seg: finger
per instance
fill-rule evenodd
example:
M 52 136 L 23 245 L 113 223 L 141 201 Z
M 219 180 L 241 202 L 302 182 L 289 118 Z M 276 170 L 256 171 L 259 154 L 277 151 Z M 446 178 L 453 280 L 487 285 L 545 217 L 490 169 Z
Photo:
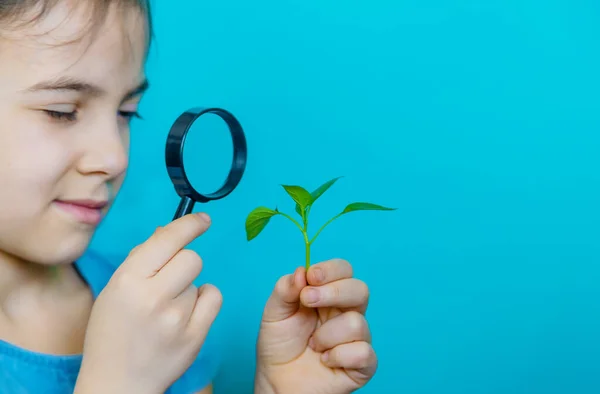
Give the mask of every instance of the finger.
M 275 286 L 274 290 L 267 301 L 263 314 L 262 322 L 277 322 L 285 319 L 296 313 L 299 308 L 300 291 L 306 286 L 305 272 L 304 268 L 299 267 L 293 274 L 287 275 L 279 279 Z
M 131 269 L 142 273 L 147 276 L 153 276 L 165 266 L 170 260 L 174 256 L 191 242 L 206 231 L 210 225 L 210 218 L 204 213 L 197 214 L 189 214 L 175 220 L 164 227 L 159 229 L 146 241 L 135 250 L 123 264 L 127 269 Z
M 203 262 L 200 256 L 192 250 L 188 249 L 183 249 L 176 254 L 151 280 L 159 292 L 169 297 L 174 298 L 181 294 L 184 290 L 190 286 L 199 275 L 203 267 Z
M 199 290 L 195 285 L 191 284 L 187 288 L 180 293 L 176 298 L 172 300 L 172 304 L 176 305 L 182 309 L 187 311 L 188 314 L 186 322 L 188 322 L 195 307 L 198 298 Z
M 307 273 L 307 280 L 309 285 L 316 286 L 343 279 L 353 278 L 353 268 L 346 260 L 338 259 L 334 259 L 316 264 L 310 267 Z
M 339 368 L 346 369 L 349 375 L 359 384 L 363 384 L 367 381 L 374 375 L 377 368 L 378 360 L 373 348 L 368 342 L 354 342 L 340 345 L 324 353 L 321 357 L 323 364 L 331 368 Z
M 301 301 L 303 305 L 313 308 L 318 307 L 332 307 L 356 310 L 365 314 L 369 299 L 369 290 L 367 286 L 363 281 L 356 279 L 346 279 L 316 287 L 307 287 L 302 290 L 301 297 Z
M 136 246 L 132 249 L 130 251 L 127 257 L 132 257 L 136 255 L 143 246 L 144 245 L 143 243 Z M 161 231 L 163 227 L 161 226 L 157 226 L 157 227 L 153 233 L 152 236 L 156 234 Z
M 190 285 L 180 293 L 176 298 L 170 301 L 169 306 L 170 306 L 165 312 L 160 315 L 167 324 L 172 327 L 187 327 L 196 304 L 198 295 L 198 290 L 195 285 Z
M 364 316 L 358 312 L 350 311 L 337 316 L 327 321 L 322 325 L 316 329 L 313 335 L 309 341 L 309 346 L 314 350 L 318 352 L 323 352 L 345 343 L 351 343 L 357 341 L 363 341 L 371 344 L 371 333 L 367 322 Z
M 188 327 L 188 335 L 192 336 L 198 344 L 203 343 L 221 308 L 223 300 L 221 292 L 214 286 L 209 284 L 205 284 L 198 289 L 197 294 L 197 299 L 195 306 L 191 315 Z

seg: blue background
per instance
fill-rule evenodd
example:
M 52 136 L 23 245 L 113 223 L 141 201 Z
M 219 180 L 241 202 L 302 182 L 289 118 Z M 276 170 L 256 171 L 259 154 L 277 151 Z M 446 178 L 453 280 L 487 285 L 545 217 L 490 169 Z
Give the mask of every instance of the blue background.
M 170 125 L 181 112 L 191 106 L 221 106 L 233 112 L 243 124 L 250 144 L 246 177 L 230 197 L 204 207 L 214 219 L 212 230 L 192 245 L 206 260 L 201 280 L 217 284 L 226 299 L 214 333 L 223 343 L 224 367 L 216 383 L 216 393 L 251 393 L 254 366 L 254 344 L 263 305 L 276 279 L 304 263 L 301 234 L 283 218 L 275 218 L 260 237 L 250 243 L 245 241 L 244 218 L 256 206 L 265 205 L 293 212 L 293 205 L 279 184 L 296 184 L 312 189 L 330 178 L 345 175 L 314 208 L 312 223 L 321 223 L 352 201 L 367 201 L 400 208 L 393 213 L 363 212 L 343 217 L 322 233 L 313 250 L 315 261 L 341 256 L 352 262 L 358 276 L 370 284 L 372 298 L 369 315 L 381 368 L 363 393 L 460 394 L 583 394 L 600 392 L 600 207 L 600 124 L 598 113 L 600 90 L 600 3 L 593 1 L 553 0 L 479 0 L 325 1 L 177 1 L 177 7 L 155 1 L 156 42 L 147 68 L 152 87 L 141 108 L 146 120 L 134 125 L 131 172 L 120 199 L 93 244 L 115 254 L 126 252 L 171 219 L 178 202 L 164 167 L 164 141 Z M 190 159 L 191 176 L 215 187 L 225 174 L 231 155 L 220 123 L 207 119 L 204 134 L 190 136 L 189 148 L 198 154 Z

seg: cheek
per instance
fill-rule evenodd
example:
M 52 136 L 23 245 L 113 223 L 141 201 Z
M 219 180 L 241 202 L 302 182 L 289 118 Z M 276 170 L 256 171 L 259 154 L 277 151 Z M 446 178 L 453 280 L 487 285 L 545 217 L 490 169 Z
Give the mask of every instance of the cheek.
M 0 180 L 3 186 L 3 193 L 0 193 L 0 211 L 1 215 L 17 214 L 22 211 L 21 207 L 26 206 L 29 212 L 34 212 L 42 209 L 56 197 L 54 194 L 55 186 L 61 178 L 68 170 L 71 157 L 70 147 L 61 139 L 59 134 L 46 132 L 39 129 L 39 125 L 22 122 L 18 128 L 8 128 L 0 132 Z M 7 206 L 12 208 L 7 210 Z

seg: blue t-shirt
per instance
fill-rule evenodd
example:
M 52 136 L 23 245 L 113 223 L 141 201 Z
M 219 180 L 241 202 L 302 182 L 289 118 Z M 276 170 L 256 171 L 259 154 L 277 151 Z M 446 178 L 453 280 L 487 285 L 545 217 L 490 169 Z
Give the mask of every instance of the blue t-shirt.
M 53 355 L 38 353 L 23 349 L 6 342 L 0 339 L 0 393 L 13 394 L 65 394 L 73 392 L 82 359 L 82 355 Z M 195 361 L 189 369 L 170 388 L 165 394 L 191 394 L 196 393 L 206 387 L 215 377 L 218 367 L 218 353 L 215 348 L 215 343 L 211 340 L 209 335 Z M 120 261 L 112 264 L 108 259 L 89 250 L 75 265 L 81 275 L 89 285 L 95 299 L 108 282 Z

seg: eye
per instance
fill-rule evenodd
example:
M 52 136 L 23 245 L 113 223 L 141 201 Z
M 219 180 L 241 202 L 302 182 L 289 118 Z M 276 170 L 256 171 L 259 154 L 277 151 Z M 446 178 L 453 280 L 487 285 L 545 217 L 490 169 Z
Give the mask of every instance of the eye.
M 128 120 L 130 120 L 134 118 L 142 119 L 141 115 L 136 111 L 119 111 L 119 116 L 121 116 Z
M 57 120 L 66 121 L 71 122 L 76 120 L 77 111 L 68 112 L 64 112 L 52 110 L 42 110 L 51 118 Z

